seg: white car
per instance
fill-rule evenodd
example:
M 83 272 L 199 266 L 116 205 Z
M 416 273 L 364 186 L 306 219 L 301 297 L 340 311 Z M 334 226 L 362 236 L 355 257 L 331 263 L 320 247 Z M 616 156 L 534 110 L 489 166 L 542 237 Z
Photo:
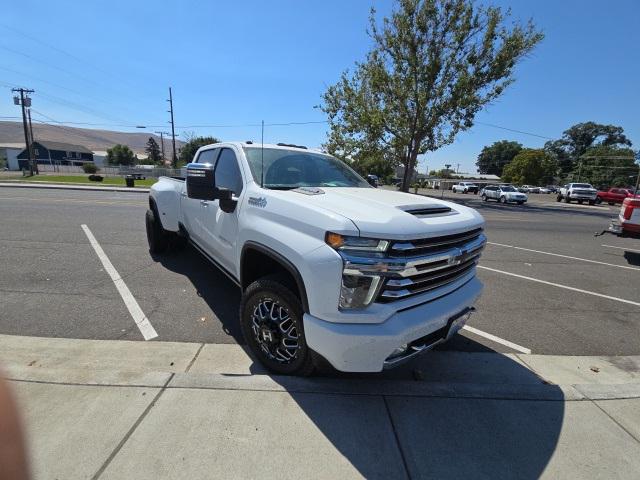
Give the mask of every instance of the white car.
M 476 265 L 486 241 L 483 218 L 476 210 L 457 204 L 411 194 L 373 188 L 343 162 L 331 156 L 292 145 L 263 145 L 234 142 L 200 147 L 193 162 L 186 167 L 186 179 L 163 177 L 151 187 L 146 222 L 149 250 L 157 256 L 188 241 L 241 288 L 242 295 L 238 321 L 250 350 L 268 369 L 279 374 L 310 374 L 320 356 L 340 371 L 374 372 L 396 365 L 451 338 L 466 323 L 483 288 L 476 275 Z
M 521 193 L 512 186 L 508 185 L 503 186 L 488 186 L 483 189 L 481 193 L 481 197 L 483 201 L 487 201 L 490 199 L 494 199 L 501 203 L 516 203 L 521 205 L 528 201 L 528 197 L 525 193 Z
M 551 190 L 545 187 L 540 187 L 539 189 L 539 193 L 543 194 L 547 194 L 551 193 Z
M 453 185 L 452 188 L 453 193 L 461 193 L 465 194 L 469 192 L 477 194 L 479 190 L 479 186 L 474 183 L 470 182 L 460 182 Z

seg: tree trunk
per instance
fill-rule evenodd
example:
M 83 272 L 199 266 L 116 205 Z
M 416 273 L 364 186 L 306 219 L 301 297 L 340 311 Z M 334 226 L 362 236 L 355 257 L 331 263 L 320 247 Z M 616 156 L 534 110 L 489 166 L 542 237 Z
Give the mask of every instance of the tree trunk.
M 405 169 L 403 177 L 402 185 L 401 190 L 404 192 L 408 192 L 410 185 L 413 172 L 416 162 L 418 153 L 416 149 L 415 151 L 409 151 L 404 163 Z

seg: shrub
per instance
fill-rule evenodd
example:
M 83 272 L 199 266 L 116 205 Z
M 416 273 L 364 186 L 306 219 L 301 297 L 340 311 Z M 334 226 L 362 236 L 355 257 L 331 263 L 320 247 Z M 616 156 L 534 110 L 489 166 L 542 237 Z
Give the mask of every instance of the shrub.
M 89 174 L 93 174 L 97 173 L 99 169 L 98 168 L 94 163 L 85 163 L 81 166 L 84 172 Z
M 103 176 L 99 175 L 92 174 L 87 178 L 91 181 L 102 182 L 103 180 Z

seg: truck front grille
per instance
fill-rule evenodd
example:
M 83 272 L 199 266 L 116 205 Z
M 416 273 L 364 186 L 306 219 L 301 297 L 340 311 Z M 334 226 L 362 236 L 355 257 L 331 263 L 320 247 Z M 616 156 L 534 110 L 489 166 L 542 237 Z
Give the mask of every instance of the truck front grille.
M 386 303 L 420 294 L 443 287 L 464 277 L 473 272 L 486 243 L 486 239 L 481 228 L 457 234 L 395 243 L 390 246 L 390 258 L 406 260 L 406 268 L 386 276 L 376 301 Z

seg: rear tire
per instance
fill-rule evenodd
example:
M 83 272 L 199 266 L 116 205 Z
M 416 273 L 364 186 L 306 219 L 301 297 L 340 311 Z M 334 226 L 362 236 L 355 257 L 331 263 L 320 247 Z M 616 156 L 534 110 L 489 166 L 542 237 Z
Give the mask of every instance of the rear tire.
M 155 254 L 159 254 L 163 253 L 167 250 L 169 243 L 169 233 L 163 229 L 159 219 L 155 214 L 154 210 L 148 209 L 145 216 L 146 230 L 150 253 Z
M 523 205 L 524 203 L 524 201 L 518 201 L 518 203 L 517 201 L 518 205 Z
M 608 205 L 612 206 L 615 205 L 615 202 L 608 202 Z
M 590 200 L 588 201 L 589 205 L 595 205 L 596 201 L 594 200 Z
M 557 202 L 561 202 L 562 201 L 562 197 L 561 195 L 557 195 L 556 200 Z
M 499 200 L 499 202 L 503 204 L 507 204 L 507 200 L 505 196 L 501 196 Z
M 566 203 L 570 203 L 571 201 L 569 196 L 565 196 L 567 197 L 564 197 L 564 202 Z
M 307 345 L 304 333 L 303 318 L 304 311 L 300 300 L 286 285 L 286 279 L 278 275 L 271 275 L 254 281 L 243 293 L 240 308 L 240 320 L 242 332 L 245 340 L 253 353 L 267 369 L 276 374 L 287 375 L 310 376 L 314 371 L 313 353 Z
M 578 204 L 582 205 L 583 204 L 583 200 L 578 200 Z
M 484 193 L 481 197 L 484 202 L 487 202 L 488 200 L 488 198 Z

